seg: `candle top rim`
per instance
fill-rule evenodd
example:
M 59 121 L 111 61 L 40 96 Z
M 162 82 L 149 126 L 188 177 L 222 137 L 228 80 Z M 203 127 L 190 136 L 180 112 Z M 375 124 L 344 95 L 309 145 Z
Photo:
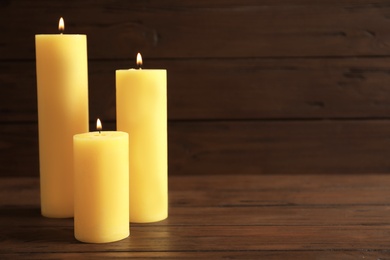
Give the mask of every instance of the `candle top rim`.
M 128 133 L 121 131 L 99 131 L 92 131 L 94 132 L 89 132 L 77 134 L 73 136 L 74 141 L 75 140 L 92 141 L 107 140 L 120 139 L 126 136 L 127 137 L 128 137 Z
M 66 36 L 86 36 L 86 34 L 79 34 L 63 33 L 54 33 L 50 34 L 37 34 L 34 36 L 63 36 L 61 37 Z
M 129 68 L 127 69 L 118 69 L 115 71 L 122 71 L 120 72 L 131 71 L 136 71 L 140 72 L 143 71 L 167 71 L 167 69 L 161 69 L 145 68 L 147 69 L 143 68 L 142 69 L 134 68 Z

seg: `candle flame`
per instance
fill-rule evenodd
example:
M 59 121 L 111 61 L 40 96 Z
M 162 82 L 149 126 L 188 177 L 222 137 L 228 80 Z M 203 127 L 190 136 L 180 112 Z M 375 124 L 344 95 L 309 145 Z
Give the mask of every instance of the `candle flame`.
M 65 28 L 64 19 L 61 17 L 59 21 L 59 23 L 58 28 L 61 33 L 63 32 Z
M 102 125 L 100 120 L 98 117 L 96 125 L 96 129 L 100 132 L 102 129 Z
M 141 68 L 142 64 L 142 57 L 140 53 L 138 53 L 136 59 L 136 63 L 139 68 Z

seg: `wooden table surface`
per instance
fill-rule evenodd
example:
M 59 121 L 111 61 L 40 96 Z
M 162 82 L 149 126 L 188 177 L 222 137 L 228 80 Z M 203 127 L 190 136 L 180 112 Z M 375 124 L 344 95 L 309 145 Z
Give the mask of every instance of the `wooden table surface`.
M 0 178 L 0 259 L 62 259 L 66 258 L 121 259 L 130 258 L 201 259 L 259 259 L 381 259 L 390 257 L 390 175 L 263 175 L 231 176 L 169 176 L 169 219 L 151 224 L 131 224 L 131 234 L 129 238 L 117 242 L 104 244 L 89 244 L 78 242 L 73 235 L 73 219 L 49 219 L 41 216 L 39 206 L 39 178 Z

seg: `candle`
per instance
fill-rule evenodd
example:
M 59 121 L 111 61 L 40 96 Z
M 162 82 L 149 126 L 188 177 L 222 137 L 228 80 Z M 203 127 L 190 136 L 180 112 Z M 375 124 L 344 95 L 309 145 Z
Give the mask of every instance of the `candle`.
M 74 192 L 75 209 L 74 220 L 74 230 L 76 239 L 83 242 L 94 243 L 104 243 L 120 240 L 129 236 L 129 178 L 128 145 L 128 134 L 124 132 L 114 131 L 101 131 L 100 121 L 98 118 L 98 132 L 85 133 L 74 135 Z
M 88 131 L 88 80 L 86 35 L 66 35 L 61 33 L 56 35 L 36 35 L 35 39 L 36 49 L 36 60 L 37 82 L 39 141 L 40 176 L 41 208 L 42 215 L 48 217 L 73 217 L 73 184 L 72 139 L 74 134 Z M 59 26 L 60 31 L 65 30 L 62 17 Z
M 130 174 L 130 222 L 143 223 L 159 221 L 167 218 L 168 214 L 167 154 L 167 111 L 166 82 L 166 70 L 160 69 L 158 70 L 132 69 L 126 70 L 116 70 L 117 129 L 129 133 L 129 152 Z M 142 60 L 140 54 L 138 54 L 137 62 L 138 66 L 142 66 Z

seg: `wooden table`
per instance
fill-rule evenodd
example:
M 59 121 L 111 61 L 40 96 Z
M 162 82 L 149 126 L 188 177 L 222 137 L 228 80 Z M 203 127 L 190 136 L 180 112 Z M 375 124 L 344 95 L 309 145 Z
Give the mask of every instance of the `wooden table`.
M 167 220 L 151 224 L 131 224 L 131 237 L 118 242 L 105 244 L 87 244 L 78 242 L 73 235 L 73 219 L 52 219 L 41 217 L 39 207 L 39 180 L 35 178 L 0 178 L 0 259 L 36 259 L 91 258 L 95 259 L 130 258 L 201 259 L 223 258 L 232 259 L 370 259 L 390 257 L 390 179 L 390 175 L 338 175 L 297 175 L 221 176 L 170 176 L 169 185 L 169 216 Z

